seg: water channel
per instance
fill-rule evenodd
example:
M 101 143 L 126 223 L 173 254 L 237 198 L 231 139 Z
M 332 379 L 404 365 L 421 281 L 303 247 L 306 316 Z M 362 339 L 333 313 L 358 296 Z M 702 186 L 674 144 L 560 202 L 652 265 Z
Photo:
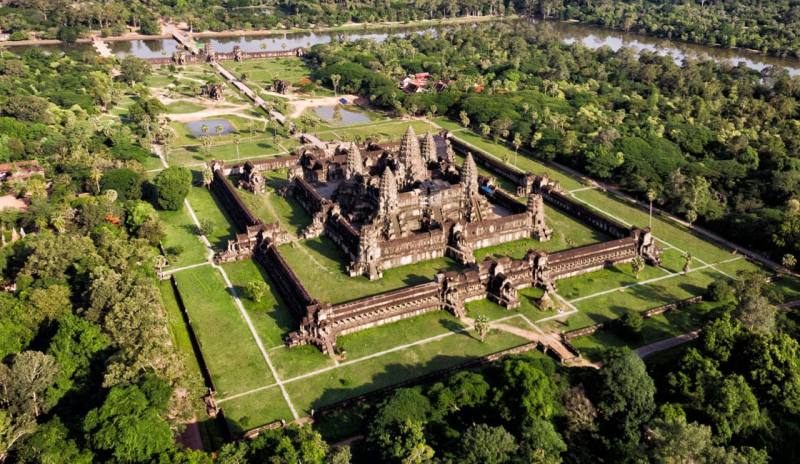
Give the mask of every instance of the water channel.
M 606 46 L 614 50 L 627 47 L 635 52 L 648 51 L 671 57 L 680 64 L 687 58 L 710 59 L 735 65 L 741 63 L 750 68 L 760 71 L 769 66 L 781 66 L 794 76 L 800 75 L 800 60 L 774 57 L 740 49 L 727 49 L 686 43 L 580 24 L 549 21 L 536 23 L 536 27 L 545 28 L 566 44 L 578 43 L 594 49 Z M 299 47 L 307 48 L 317 44 L 328 43 L 335 39 L 350 40 L 366 39 L 381 41 L 393 36 L 407 36 L 411 34 L 435 33 L 443 28 L 470 27 L 465 25 L 459 26 L 405 27 L 357 31 L 333 32 L 284 33 L 265 35 L 218 37 L 196 39 L 200 44 L 211 43 L 217 52 L 230 52 L 236 44 L 247 52 L 284 50 Z M 110 48 L 117 56 L 132 55 L 143 58 L 154 58 L 168 56 L 175 50 L 177 43 L 171 39 L 153 39 L 109 42 Z M 38 46 L 45 51 L 85 50 L 91 48 L 87 43 L 69 46 L 59 45 Z M 8 47 L 14 51 L 30 47 Z

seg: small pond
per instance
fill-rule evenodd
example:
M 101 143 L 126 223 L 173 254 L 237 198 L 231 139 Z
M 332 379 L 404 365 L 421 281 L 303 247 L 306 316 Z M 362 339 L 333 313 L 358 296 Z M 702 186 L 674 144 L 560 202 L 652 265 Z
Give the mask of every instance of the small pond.
M 371 118 L 365 113 L 352 106 L 346 107 L 342 105 L 331 105 L 327 106 L 322 106 L 314 108 L 314 113 L 325 122 L 340 125 L 356 124 L 370 122 Z
M 207 120 L 192 121 L 185 124 L 190 134 L 197 137 L 205 135 L 212 136 L 229 134 L 236 131 L 235 127 L 228 120 L 222 119 L 211 119 Z M 204 134 L 203 127 L 208 126 L 208 132 Z M 221 133 L 217 128 L 221 127 Z

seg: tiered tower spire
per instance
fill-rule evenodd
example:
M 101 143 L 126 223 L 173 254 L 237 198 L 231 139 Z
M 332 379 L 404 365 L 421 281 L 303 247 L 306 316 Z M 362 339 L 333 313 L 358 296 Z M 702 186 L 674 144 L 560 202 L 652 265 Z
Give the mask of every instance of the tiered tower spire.
M 347 152 L 344 175 L 346 180 L 354 180 L 358 176 L 363 174 L 363 163 L 360 151 L 355 144 Z
M 419 141 L 414 131 L 412 126 L 409 126 L 401 141 L 398 156 L 399 173 L 401 178 L 399 180 L 403 187 L 410 186 L 415 182 L 427 178 L 427 168 L 422 156 Z
M 424 163 L 429 163 L 438 161 L 437 157 L 437 153 L 435 141 L 431 132 L 427 131 L 421 142 L 421 152 L 422 158 Z

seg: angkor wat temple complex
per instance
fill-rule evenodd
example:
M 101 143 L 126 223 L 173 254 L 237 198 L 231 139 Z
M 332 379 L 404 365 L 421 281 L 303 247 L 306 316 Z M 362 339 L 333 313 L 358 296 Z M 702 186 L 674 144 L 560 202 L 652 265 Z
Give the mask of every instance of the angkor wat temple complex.
M 556 280 L 632 260 L 639 255 L 654 266 L 660 262 L 660 251 L 648 229 L 629 228 L 582 205 L 563 193 L 555 181 L 517 170 L 484 153 L 472 153 L 446 134 L 417 136 L 410 127 L 399 143 L 369 143 L 365 144 L 321 142 L 310 136 L 294 155 L 227 166 L 220 162 L 211 162 L 213 173 L 210 187 L 235 221 L 241 232 L 216 259 L 222 262 L 252 257 L 262 264 L 300 325 L 285 340 L 291 346 L 311 343 L 330 354 L 335 353 L 336 337 L 435 310 L 446 310 L 462 318 L 465 302 L 488 298 L 509 309 L 519 305 L 517 290 L 532 286 L 541 287 L 547 295 L 556 291 Z M 383 270 L 449 255 L 464 266 L 464 271 L 441 272 L 430 282 L 340 304 L 332 305 L 313 299 L 276 248 L 292 237 L 277 224 L 265 224 L 253 215 L 239 197 L 228 175 L 238 175 L 239 186 L 258 193 L 264 189 L 263 172 L 288 168 L 289 186 L 283 194 L 293 196 L 313 217 L 311 224 L 300 234 L 302 239 L 326 235 L 349 256 L 348 270 L 351 276 L 365 275 L 371 279 L 381 279 Z M 614 237 L 611 241 L 551 253 L 530 250 L 523 259 L 499 258 L 476 262 L 473 250 L 525 238 L 548 240 L 552 234 L 545 217 L 544 202 Z M 478 174 L 478 164 L 518 185 L 516 193 L 506 192 Z M 460 167 L 455 161 L 460 155 L 464 160 Z
M 427 134 L 420 141 L 410 127 L 399 144 L 370 144 L 362 148 L 353 144 L 310 147 L 303 150 L 299 164 L 290 170 L 291 193 L 313 217 L 313 222 L 303 233 L 303 238 L 312 238 L 324 234 L 337 243 L 351 259 L 348 268 L 351 276 L 365 275 L 372 279 L 381 278 L 383 270 L 448 255 L 464 265 L 476 262 L 472 250 L 511 241 L 531 237 L 548 240 L 551 232 L 545 225 L 543 201 L 541 195 L 531 192 L 526 203 L 521 203 L 511 196 L 479 184 L 477 166 L 469 153 L 461 169 L 455 163 L 455 155 L 444 137 Z

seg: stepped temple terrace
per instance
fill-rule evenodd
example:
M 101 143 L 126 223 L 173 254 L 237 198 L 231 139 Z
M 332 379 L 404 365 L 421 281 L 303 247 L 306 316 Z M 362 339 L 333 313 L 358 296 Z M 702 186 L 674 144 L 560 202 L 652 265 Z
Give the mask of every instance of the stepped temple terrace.
M 465 302 L 487 298 L 510 310 L 519 305 L 518 290 L 533 286 L 544 290 L 543 299 L 550 300 L 558 280 L 640 258 L 652 265 L 660 265 L 660 252 L 649 230 L 627 227 L 573 200 L 549 177 L 521 172 L 483 154 L 473 154 L 446 132 L 418 137 L 410 126 L 400 141 L 387 143 L 323 142 L 312 136 L 302 136 L 305 143 L 290 155 L 235 164 L 212 161 L 209 186 L 240 231 L 214 259 L 220 263 L 252 258 L 264 267 L 294 316 L 298 328 L 284 340 L 288 346 L 311 344 L 331 355 L 336 355 L 336 337 L 436 310 L 445 310 L 460 318 L 465 317 Z M 339 304 L 330 304 L 312 296 L 278 250 L 278 246 L 292 241 L 292 236 L 277 223 L 267 224 L 253 214 L 240 196 L 230 177 L 235 177 L 239 187 L 255 193 L 264 192 L 267 172 L 287 169 L 289 184 L 278 193 L 295 199 L 313 218 L 301 234 L 304 239 L 326 235 L 344 252 L 348 275 L 380 280 L 387 269 L 448 256 L 462 266 L 462 270 L 441 272 L 427 282 Z M 545 212 L 545 203 L 611 236 L 613 240 L 550 253 L 531 250 L 521 259 L 505 257 L 476 260 L 474 250 L 527 238 L 547 241 L 552 235 Z M 516 192 L 509 192 L 478 173 L 480 167 L 517 185 Z

